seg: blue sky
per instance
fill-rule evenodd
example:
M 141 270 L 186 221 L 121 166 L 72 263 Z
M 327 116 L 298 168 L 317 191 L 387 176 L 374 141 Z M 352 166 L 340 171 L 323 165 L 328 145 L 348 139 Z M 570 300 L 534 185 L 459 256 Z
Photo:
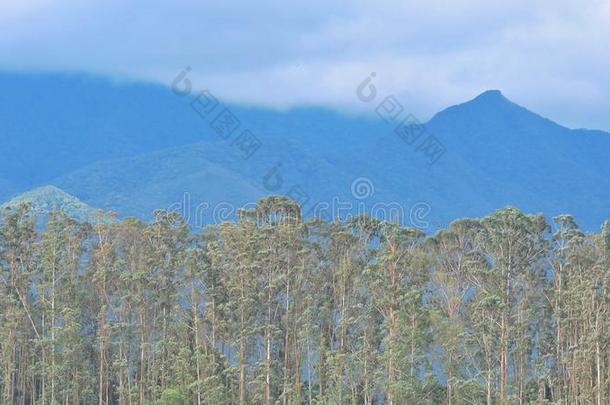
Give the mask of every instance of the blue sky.
M 363 107 L 355 95 L 356 86 L 371 72 L 376 72 L 376 85 L 383 93 L 396 95 L 413 112 L 425 118 L 444 107 L 467 100 L 487 89 L 500 89 L 509 98 L 569 127 L 610 128 L 610 1 L 544 1 L 518 0 L 498 2 L 481 0 L 431 1 L 391 0 L 365 1 L 233 1 L 1 0 L 0 5 L 0 69 L 15 71 L 75 71 L 109 75 L 119 78 L 169 83 L 186 66 L 191 66 L 194 86 L 211 90 L 227 100 L 282 109 L 300 105 L 319 105 L 338 109 L 357 110 Z

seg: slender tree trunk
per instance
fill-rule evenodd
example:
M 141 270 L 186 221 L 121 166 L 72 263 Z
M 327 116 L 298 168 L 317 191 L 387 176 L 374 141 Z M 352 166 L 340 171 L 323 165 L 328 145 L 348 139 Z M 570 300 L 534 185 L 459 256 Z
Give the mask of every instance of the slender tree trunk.
M 506 400 L 507 369 L 507 356 L 506 339 L 507 317 L 506 313 L 508 306 L 509 280 L 503 269 L 502 271 L 502 275 L 504 286 L 504 305 L 501 312 L 500 329 L 500 340 L 499 344 L 500 354 L 500 397 L 499 399 L 500 405 L 504 405 Z
M 272 365 L 271 348 L 271 332 L 272 310 L 272 284 L 271 275 L 269 275 L 267 282 L 268 293 L 267 294 L 267 322 L 265 332 L 265 376 L 264 399 L 267 405 L 272 405 L 271 388 L 271 369 Z
M 196 391 L 197 405 L 201 405 L 202 398 L 201 397 L 201 384 L 202 380 L 201 375 L 201 364 L 200 366 L 201 358 L 200 360 L 201 355 L 199 331 L 199 317 L 197 307 L 197 295 L 195 291 L 194 276 L 195 275 L 191 274 L 191 312 L 193 320 L 194 338 L 195 346 L 194 350 L 195 352 L 196 374 L 197 379 L 196 384 Z
M 447 371 L 447 405 L 453 405 L 453 385 L 451 381 L 453 378 L 453 373 L 451 369 L 451 355 L 449 355 L 449 368 Z
M 603 391 L 602 382 L 602 365 L 600 345 L 599 340 L 601 335 L 600 333 L 599 314 L 599 310 L 596 311 L 595 328 L 596 340 L 595 346 L 596 368 L 596 405 L 602 405 L 602 395 Z
M 290 287 L 289 272 L 286 272 L 286 293 L 285 322 L 284 345 L 284 362 L 283 366 L 284 370 L 283 381 L 283 404 L 286 405 L 288 400 L 289 374 L 290 334 L 290 328 L 289 324 L 290 320 Z
M 309 330 L 308 329 L 307 336 L 307 362 L 308 384 L 308 404 L 311 405 L 313 404 L 312 391 L 312 384 L 311 380 L 312 375 L 311 362 L 311 351 L 309 338 L 310 338 Z
M 105 360 L 104 356 L 105 346 L 104 348 L 105 325 L 104 318 L 105 320 L 105 315 L 103 307 L 100 313 L 99 328 L 100 333 L 99 340 L 99 364 L 98 387 L 98 405 L 104 405 L 104 386 Z
M 139 383 L 139 405 L 145 405 L 145 328 L 144 309 L 141 307 L 139 316 L 140 326 L 140 352 Z
M 239 358 L 240 356 L 239 365 L 239 404 L 244 405 L 246 402 L 246 377 L 245 373 L 246 363 L 245 365 L 246 360 L 245 331 L 245 317 L 243 305 L 244 299 L 244 283 L 245 281 L 242 276 L 240 285 L 241 291 L 241 300 L 242 304 L 240 306 L 240 339 Z
M 123 375 L 123 368 L 121 367 L 119 371 L 119 405 L 125 405 L 124 394 L 124 390 L 125 390 L 124 386 Z M 121 335 L 119 345 L 119 358 L 122 363 L 123 359 L 123 333 L 121 333 Z
M 52 272 L 51 295 L 51 318 L 50 322 L 51 336 L 51 404 L 55 405 L 55 321 L 55 307 L 56 303 L 55 296 L 56 272 L 55 266 L 55 262 L 53 259 Z M 55 251 L 54 254 L 55 257 Z
M 389 323 L 389 335 L 388 350 L 389 354 L 388 371 L 388 383 L 389 387 L 388 394 L 388 405 L 395 405 L 394 390 L 395 378 L 395 366 L 394 364 L 396 333 L 397 313 L 398 307 L 397 275 L 395 266 L 390 266 L 390 291 L 391 297 Z

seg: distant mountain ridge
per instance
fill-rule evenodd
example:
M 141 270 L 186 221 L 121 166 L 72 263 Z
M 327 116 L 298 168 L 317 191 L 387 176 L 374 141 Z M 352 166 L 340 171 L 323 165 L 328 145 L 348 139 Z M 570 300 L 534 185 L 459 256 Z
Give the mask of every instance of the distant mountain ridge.
M 260 148 L 249 160 L 242 159 L 232 139 L 223 139 L 191 109 L 189 97 L 180 98 L 161 85 L 123 84 L 86 76 L 46 75 L 19 75 L 0 72 L 0 140 L 5 147 L 0 150 L 0 201 L 40 185 L 53 184 L 92 206 L 149 219 L 152 209 L 179 206 L 188 194 L 192 207 L 181 207 L 186 211 L 204 203 L 210 208 L 222 203 L 237 205 L 252 202 L 267 194 L 289 194 L 298 188 L 307 194 L 307 209 L 317 202 L 346 202 L 355 207 L 395 203 L 402 205 L 408 226 L 412 207 L 424 203 L 430 208 L 424 222 L 433 230 L 458 217 L 484 215 L 504 205 L 514 205 L 528 212 L 543 212 L 549 216 L 571 212 L 584 228 L 596 229 L 610 214 L 610 134 L 602 131 L 568 129 L 512 102 L 497 90 L 486 91 L 472 100 L 441 111 L 425 124 L 426 130 L 442 142 L 447 152 L 431 167 L 423 155 L 397 137 L 393 127 L 376 116 L 355 117 L 317 108 L 302 108 L 283 112 L 229 105 L 232 113 L 263 142 Z M 351 187 L 358 178 L 366 178 L 373 187 L 365 199 L 353 198 Z M 265 180 L 276 168 L 282 179 L 281 185 L 271 190 Z

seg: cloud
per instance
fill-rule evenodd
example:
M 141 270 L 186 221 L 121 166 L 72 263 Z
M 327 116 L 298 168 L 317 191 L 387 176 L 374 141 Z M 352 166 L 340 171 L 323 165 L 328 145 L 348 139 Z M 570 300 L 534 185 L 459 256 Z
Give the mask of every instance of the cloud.
M 425 118 L 447 105 L 462 102 L 489 88 L 499 88 L 511 99 L 566 125 L 610 129 L 610 77 L 607 73 L 610 69 L 610 7 L 606 1 L 532 1 L 493 2 L 478 0 L 443 1 L 385 0 L 376 2 L 321 0 L 285 2 L 266 0 L 254 2 L 238 1 L 197 1 L 179 0 L 171 2 L 120 1 L 29 0 L 0 6 L 0 68 L 15 70 L 73 70 L 168 83 L 186 66 L 191 66 L 194 85 L 211 89 L 217 94 L 231 101 L 284 108 L 300 105 L 320 105 L 344 109 L 363 108 L 355 94 L 355 87 L 371 72 L 376 72 L 377 87 L 385 94 L 394 94 L 415 113 Z

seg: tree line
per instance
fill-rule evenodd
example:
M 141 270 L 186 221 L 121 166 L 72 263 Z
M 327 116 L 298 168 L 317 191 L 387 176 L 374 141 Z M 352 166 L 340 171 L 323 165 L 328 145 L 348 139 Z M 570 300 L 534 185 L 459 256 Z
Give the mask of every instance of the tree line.
M 606 223 L 598 234 L 581 231 L 570 215 L 555 216 L 551 226 L 542 215 L 529 215 L 509 206 L 481 219 L 460 219 L 432 235 L 362 215 L 342 221 L 302 220 L 298 204 L 284 197 L 272 196 L 259 201 L 255 208 L 240 211 L 238 220 L 210 226 L 195 234 L 177 213 L 158 210 L 149 224 L 133 218 L 79 222 L 55 211 L 42 223 L 27 204 L 2 213 L 0 221 L 0 392 L 1 404 L 120 404 L 395 404 L 606 404 L 610 402 L 610 359 L 608 348 L 610 325 L 610 233 Z

